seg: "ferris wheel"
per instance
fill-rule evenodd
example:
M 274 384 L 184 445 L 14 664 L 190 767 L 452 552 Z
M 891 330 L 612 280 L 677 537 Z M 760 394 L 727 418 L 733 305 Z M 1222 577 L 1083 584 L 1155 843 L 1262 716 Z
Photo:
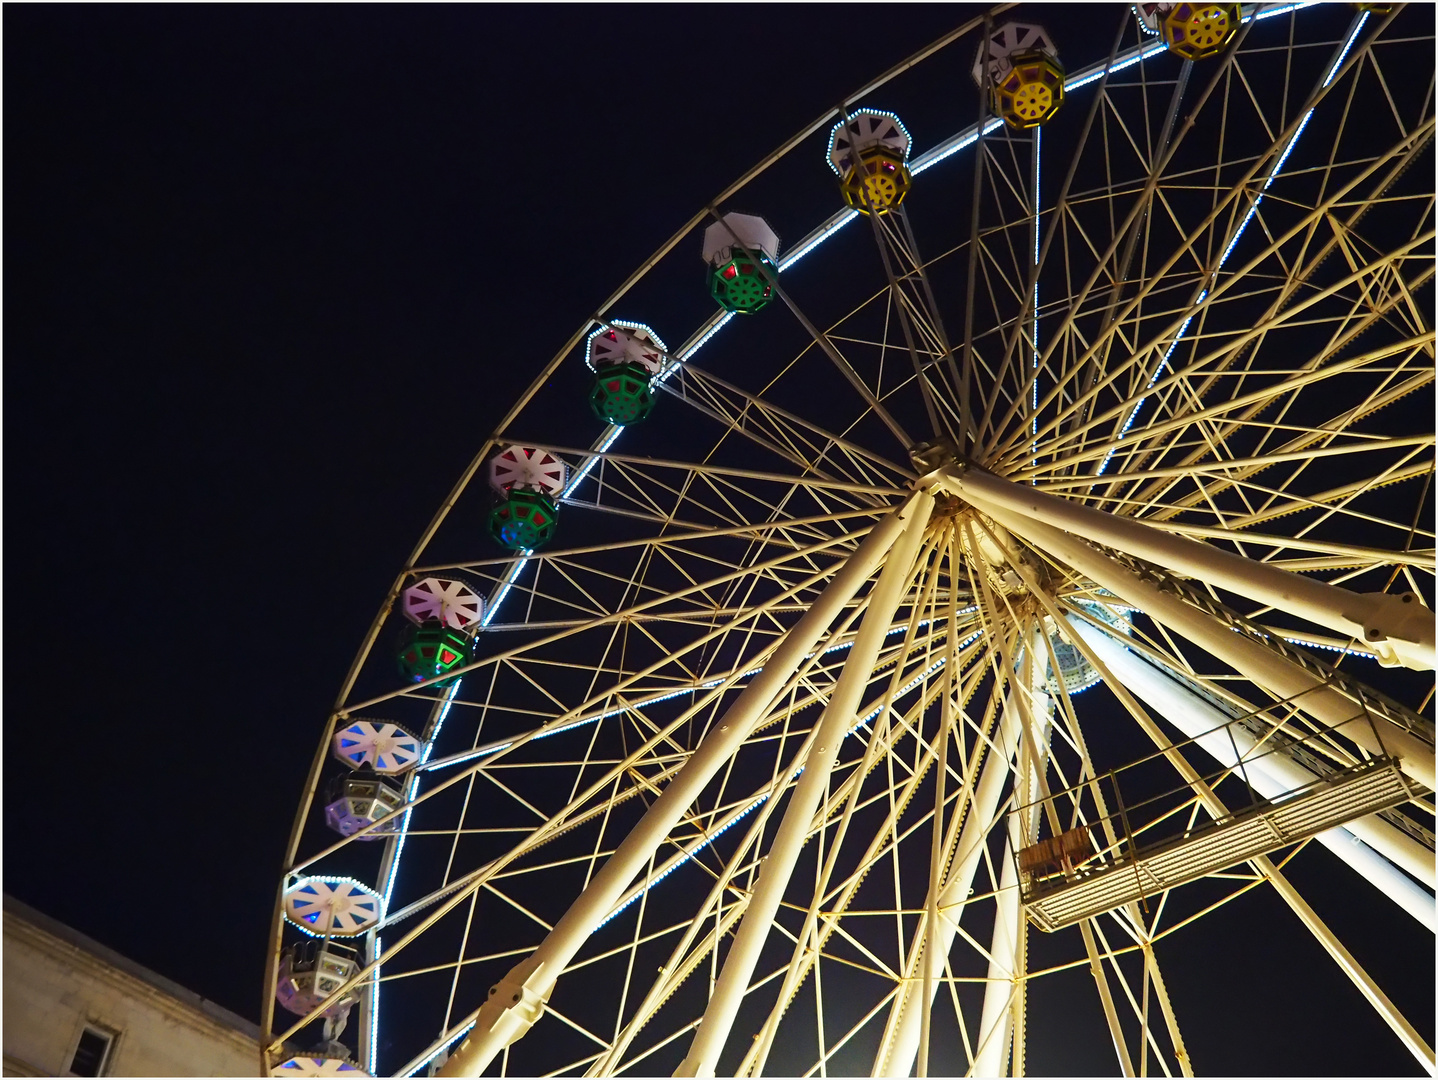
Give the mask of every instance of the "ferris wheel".
M 965 23 L 797 134 L 692 218 L 566 341 L 479 449 L 399 573 L 354 662 L 314 758 L 279 887 L 265 990 L 265 1068 L 276 1075 L 1019 1075 L 1027 1071 L 1195 1075 L 1234 1019 L 1197 1006 L 1195 952 L 1228 953 L 1234 906 L 1301 932 L 1331 981 L 1283 986 L 1286 997 L 1347 992 L 1352 1013 L 1433 1073 L 1431 1018 L 1406 1011 L 1329 922 L 1306 882 L 1367 912 L 1378 941 L 1419 943 L 1405 961 L 1432 976 L 1434 897 L 1433 12 L 1399 5 L 1179 4 L 1079 8 L 1086 31 L 1003 7 Z M 1285 947 L 1256 933 L 1242 947 L 1278 971 Z M 649 301 L 690 280 L 693 311 Z

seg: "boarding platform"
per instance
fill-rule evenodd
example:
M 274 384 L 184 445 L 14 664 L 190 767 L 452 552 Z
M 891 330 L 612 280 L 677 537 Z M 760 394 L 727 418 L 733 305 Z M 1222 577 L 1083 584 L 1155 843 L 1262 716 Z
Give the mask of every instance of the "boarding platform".
M 1368 758 L 1315 777 L 1312 782 L 1265 800 L 1247 789 L 1248 801 L 1220 819 L 1208 819 L 1190 788 L 1176 788 L 1126 806 L 1119 785 L 1120 770 L 1015 812 L 1033 829 L 1048 829 L 1051 835 L 1016 852 L 1021 899 L 1028 919 L 1042 930 L 1053 931 L 1284 848 L 1322 832 L 1413 799 L 1419 790 L 1399 771 L 1395 757 Z M 1054 832 L 1052 822 L 1078 816 L 1073 807 L 1094 803 L 1093 792 L 1103 795 L 1097 804 L 1109 813 L 1086 814 L 1069 828 Z M 1228 778 L 1231 792 L 1244 773 L 1242 764 L 1205 778 L 1211 785 Z

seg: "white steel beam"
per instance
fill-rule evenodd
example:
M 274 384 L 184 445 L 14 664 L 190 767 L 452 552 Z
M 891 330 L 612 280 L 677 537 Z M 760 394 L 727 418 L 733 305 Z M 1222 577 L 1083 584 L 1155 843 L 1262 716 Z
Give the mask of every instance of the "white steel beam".
M 763 717 L 829 626 L 873 573 L 917 513 L 927 518 L 932 498 L 917 492 L 900 508 L 878 522 L 718 723 L 712 726 L 696 750 L 536 950 L 501 979 L 481 1008 L 473 1031 L 452 1054 L 441 1071 L 441 1076 L 479 1076 L 503 1049 L 520 1038 L 535 1024 L 560 974 L 600 924 L 711 779 L 719 772 Z
M 1372 722 L 1381 735 L 1381 743 L 1356 704 L 1303 669 L 1259 644 L 1218 624 L 1213 618 L 1140 578 L 1082 540 L 1040 520 L 1019 514 L 1005 504 L 985 499 L 975 504 L 1007 529 L 1050 554 L 1132 606 L 1185 637 L 1279 698 L 1289 699 L 1326 726 L 1342 730 L 1343 734 L 1375 755 L 1398 756 L 1401 771 L 1429 789 L 1438 788 L 1433 749 L 1410 732 L 1385 719 L 1373 715 Z M 967 498 L 969 493 L 954 484 L 949 489 Z
M 1079 618 L 1070 617 L 1070 625 L 1128 688 L 1226 768 L 1239 766 L 1235 752 L 1243 756 L 1242 771 L 1252 789 L 1268 799 L 1313 781 L 1313 776 L 1279 751 L 1249 759 L 1255 743 L 1246 731 L 1236 727 L 1216 731 L 1232 719 L 1188 688 L 1160 672 L 1106 634 Z M 1313 837 L 1426 927 L 1435 930 L 1435 899 L 1395 868 L 1393 861 L 1418 876 L 1422 873 L 1421 857 L 1406 850 L 1399 838 L 1415 848 L 1422 847 L 1377 816 L 1371 815 L 1344 827 L 1332 828 Z M 1355 834 L 1361 821 L 1369 824 L 1365 831 L 1376 853 Z M 1427 880 L 1432 881 L 1432 852 L 1427 852 Z
M 1243 557 L 1157 528 L 1135 519 L 1107 513 L 1012 482 L 975 467 L 946 471 L 945 484 L 951 492 L 984 508 L 999 508 L 1094 540 L 1102 544 L 1299 617 L 1367 644 L 1386 666 L 1406 666 L 1415 670 L 1435 670 L 1435 617 L 1413 594 L 1357 593 Z
M 674 1074 L 678 1076 L 714 1076 L 714 1072 L 814 818 L 844 738 L 856 718 L 863 691 L 871 678 L 878 653 L 899 605 L 907 593 L 914 574 L 915 560 L 935 501 L 927 491 L 919 491 L 902 512 L 904 532 L 897 539 L 872 592 L 857 637 L 811 739 L 813 748 L 768 850 L 734 942 L 730 949 L 686 1057 Z
M 968 1075 L 979 1077 L 997 1077 L 1005 1075 L 1011 1040 L 1011 1000 L 1019 991 L 1013 980 L 1019 973 L 1013 970 L 1020 917 L 1018 884 L 1014 867 L 1014 846 L 1017 833 L 1017 820 L 1011 816 L 1004 850 L 997 897 L 997 907 L 990 945 L 990 958 L 978 1032 L 978 1048 Z

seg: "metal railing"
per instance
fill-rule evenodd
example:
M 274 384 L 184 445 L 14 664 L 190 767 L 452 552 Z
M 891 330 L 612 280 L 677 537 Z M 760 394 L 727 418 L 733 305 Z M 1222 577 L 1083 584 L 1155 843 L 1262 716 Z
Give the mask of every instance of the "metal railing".
M 1134 868 L 1137 899 L 1151 892 L 1138 863 L 1234 825 L 1272 813 L 1312 794 L 1336 788 L 1376 770 L 1394 769 L 1397 761 L 1387 754 L 1369 755 L 1354 743 L 1355 764 L 1319 772 L 1303 771 L 1313 779 L 1266 796 L 1255 790 L 1254 773 L 1263 771 L 1264 761 L 1281 758 L 1290 776 L 1296 759 L 1323 760 L 1320 754 L 1307 754 L 1303 748 L 1344 735 L 1349 725 L 1364 725 L 1382 750 L 1381 736 L 1372 717 L 1365 709 L 1340 726 L 1311 732 L 1273 729 L 1246 715 L 1011 811 L 1016 835 L 1029 841 L 1013 851 L 1023 903 L 1031 904 L 1075 884 L 1128 867 Z M 1173 770 L 1167 754 L 1193 746 L 1234 763 L 1201 775 L 1201 780 L 1215 791 L 1221 783 L 1232 809 L 1219 818 L 1210 817 L 1194 784 L 1172 784 Z M 1264 774 L 1258 785 L 1270 791 L 1285 769 Z

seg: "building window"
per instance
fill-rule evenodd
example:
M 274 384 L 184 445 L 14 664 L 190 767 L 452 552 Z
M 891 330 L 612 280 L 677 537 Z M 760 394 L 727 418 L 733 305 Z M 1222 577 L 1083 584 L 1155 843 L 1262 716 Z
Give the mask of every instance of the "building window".
M 114 1033 L 99 1028 L 87 1026 L 81 1034 L 68 1071 L 69 1075 L 81 1077 L 98 1077 L 104 1075 L 115 1037 Z

